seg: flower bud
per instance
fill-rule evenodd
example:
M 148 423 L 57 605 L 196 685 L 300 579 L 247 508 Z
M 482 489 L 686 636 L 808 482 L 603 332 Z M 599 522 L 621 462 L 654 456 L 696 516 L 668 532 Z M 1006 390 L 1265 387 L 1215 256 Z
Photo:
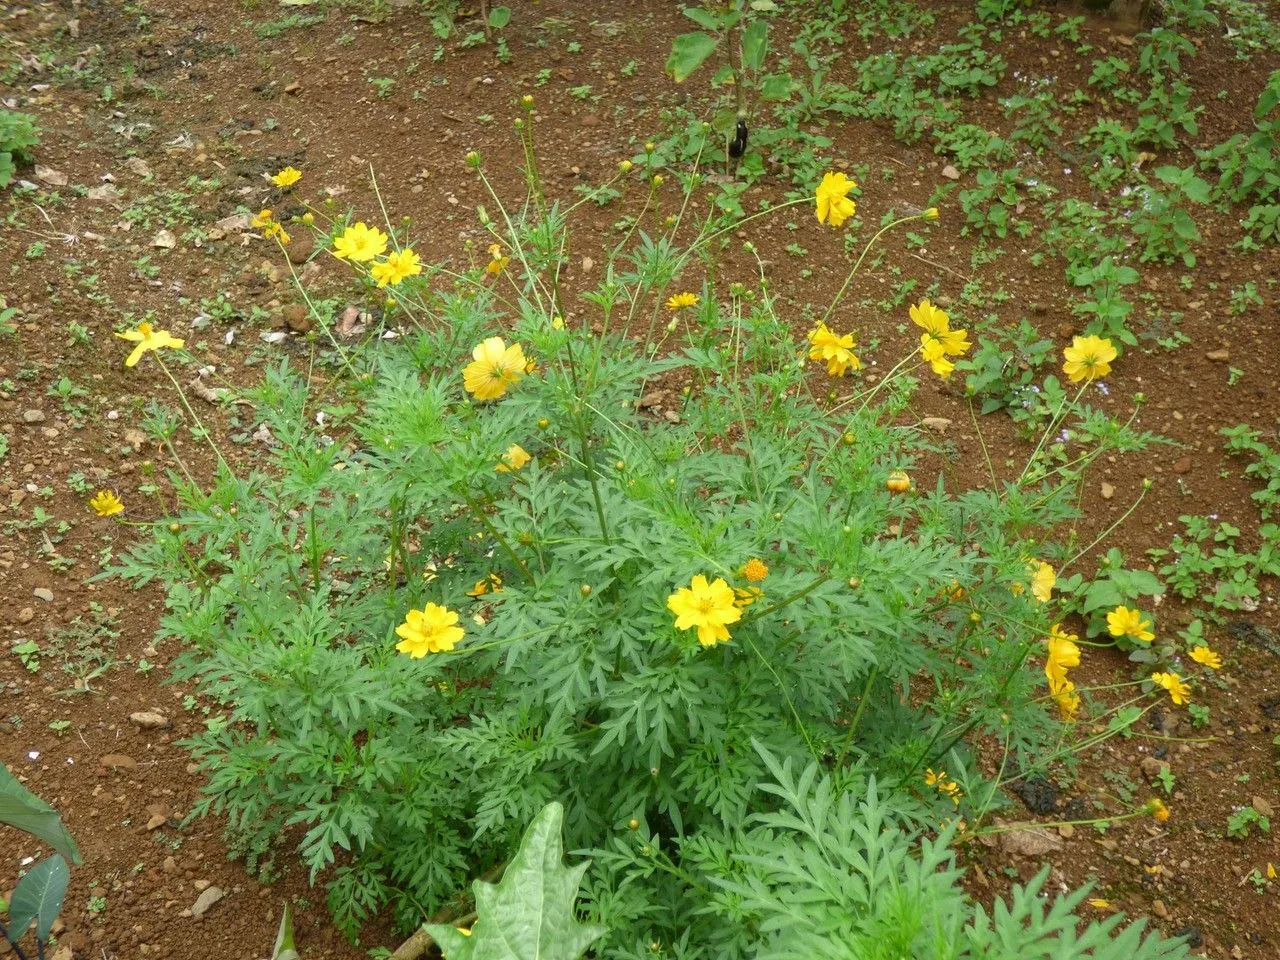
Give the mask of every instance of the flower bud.
M 580 585 L 579 589 L 581 596 L 585 597 L 589 596 L 592 592 L 592 585 L 584 583 Z
M 652 183 L 654 187 L 659 187 L 663 184 L 664 180 L 661 174 L 655 174 L 652 178 Z
M 554 330 L 563 330 L 565 327 L 565 322 L 563 318 L 559 316 L 552 317 L 551 325 Z
M 621 471 L 625 470 L 626 466 L 625 461 L 620 459 L 616 461 L 614 466 L 616 470 Z
M 892 493 L 904 493 L 910 490 L 911 486 L 911 481 L 909 476 L 905 471 L 899 470 L 895 470 L 890 472 L 886 480 L 886 488 Z
M 527 109 L 532 109 L 534 105 L 534 99 L 532 95 L 526 94 L 521 99 L 521 105 Z
M 625 174 L 629 172 L 633 169 L 633 165 L 632 161 L 623 159 L 618 166 L 621 173 Z
M 308 226 L 312 225 L 314 222 L 314 215 L 308 211 L 301 216 L 302 223 Z
M 550 425 L 550 420 L 546 418 L 542 418 L 537 421 L 538 428 L 543 430 L 547 429 Z
M 924 211 L 923 217 L 926 220 L 934 221 L 939 219 L 940 215 L 938 208 L 934 207 L 930 207 Z
M 479 168 L 481 164 L 481 156 L 478 151 L 472 150 L 465 155 L 465 160 L 468 165 L 474 168 Z
M 169 523 L 167 528 L 170 533 L 178 533 L 181 529 L 180 524 L 174 522 Z
M 478 219 L 481 225 L 487 227 L 491 224 L 491 220 L 484 205 L 477 205 L 477 213 Z
M 633 818 L 628 821 L 628 828 L 632 830 L 638 829 L 640 825 L 640 820 Z
M 856 436 L 853 432 L 845 431 L 842 436 L 842 442 L 847 446 L 853 446 L 856 442 Z
M 656 145 L 652 141 L 644 143 L 644 151 L 647 153 L 652 153 L 656 149 Z

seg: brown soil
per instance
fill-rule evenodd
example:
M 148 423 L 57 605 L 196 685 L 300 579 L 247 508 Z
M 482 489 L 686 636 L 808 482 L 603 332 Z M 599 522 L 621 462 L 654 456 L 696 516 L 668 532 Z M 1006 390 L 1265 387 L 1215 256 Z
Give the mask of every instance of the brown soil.
M 497 63 L 492 46 L 462 49 L 455 31 L 438 63 L 429 19 L 413 8 L 364 21 L 355 7 L 263 7 L 155 0 L 134 4 L 78 2 L 0 8 L 0 71 L 29 55 L 3 95 L 41 118 L 40 164 L 89 189 L 113 183 L 121 195 L 95 198 L 47 184 L 38 206 L 30 194 L 0 194 L 9 225 L 0 228 L 0 292 L 18 312 L 18 337 L 0 339 L 0 423 L 12 447 L 0 465 L 2 638 L 15 647 L 35 638 L 47 649 L 34 673 L 13 653 L 0 658 L 0 758 L 61 812 L 85 852 L 66 903 L 62 941 L 78 957 L 196 958 L 268 955 L 283 902 L 292 901 L 305 957 L 355 957 L 398 940 L 387 927 L 369 927 L 361 947 L 350 946 L 328 924 L 322 898 L 286 851 L 276 854 L 269 886 L 229 856 L 217 818 L 185 822 L 202 786 L 178 741 L 202 725 L 201 703 L 184 686 L 162 684 L 176 649 L 150 645 L 163 604 L 155 590 L 126 591 L 114 580 L 86 584 L 105 554 L 147 533 L 90 517 L 74 474 L 123 493 L 133 522 L 161 517 L 166 484 L 151 502 L 142 488 L 173 463 L 133 435 L 149 397 L 176 400 L 169 384 L 121 367 L 115 325 L 151 310 L 231 383 L 247 384 L 283 350 L 306 356 L 305 337 L 265 344 L 291 294 L 272 245 L 237 233 L 194 239 L 238 207 L 283 206 L 263 175 L 290 163 L 305 170 L 308 197 L 330 195 L 376 219 L 371 166 L 390 214 L 415 218 L 423 259 L 465 261 L 483 191 L 461 161 L 467 149 L 482 150 L 500 191 L 514 197 L 524 189 L 508 127 L 521 94 L 535 94 L 540 161 L 549 194 L 572 199 L 575 185 L 600 183 L 662 127 L 660 110 L 706 96 L 705 82 L 674 87 L 660 73 L 670 37 L 688 27 L 671 4 L 609 0 L 583 8 L 558 0 L 522 5 L 507 32 L 511 63 Z M 1140 766 L 1147 757 L 1167 758 L 1177 779 L 1170 822 L 1126 821 L 1108 831 L 1063 830 L 1061 849 L 1033 856 L 973 844 L 967 851 L 974 894 L 986 900 L 1051 862 L 1053 892 L 1094 879 L 1109 908 L 1149 917 L 1166 932 L 1198 927 L 1208 957 L 1280 956 L 1279 884 L 1256 890 L 1247 875 L 1279 859 L 1272 838 L 1222 839 L 1232 806 L 1276 803 L 1278 648 L 1256 639 L 1280 625 L 1269 582 L 1260 608 L 1212 636 L 1227 662 L 1219 683 L 1201 689 L 1212 723 L 1198 731 L 1182 720 L 1105 744 L 1037 817 L 1014 806 L 1012 819 L 1071 820 L 1096 797 L 1114 797 L 1120 771 L 1146 796 L 1156 792 Z M 1246 257 L 1235 252 L 1239 212 L 1204 215 L 1194 291 L 1179 289 L 1180 268 L 1143 267 L 1153 317 L 1179 310 L 1189 344 L 1171 352 L 1148 342 L 1125 356 L 1094 403 L 1125 414 L 1136 391 L 1148 398 L 1137 423 L 1180 444 L 1104 465 L 1087 490 L 1083 543 L 1105 528 L 1137 498 L 1144 476 L 1157 485 L 1112 540 L 1135 563 L 1147 548 L 1167 546 L 1180 514 L 1215 514 L 1247 531 L 1259 522 L 1240 463 L 1224 458 L 1217 428 L 1245 421 L 1273 435 L 1280 404 L 1274 379 L 1279 246 Z M 1006 324 L 1026 316 L 1061 346 L 1077 327 L 1060 263 L 1003 259 L 971 269 L 973 242 L 946 213 L 922 257 L 891 244 L 860 287 L 874 299 L 904 276 L 957 294 L 967 279 L 1012 296 L 987 308 Z M 858 215 L 870 225 L 889 209 L 927 206 L 945 161 L 868 123 L 828 125 L 835 166 L 869 165 Z M 752 234 L 799 323 L 803 305 L 827 302 L 844 271 L 831 237 L 798 212 L 798 231 L 768 219 Z M 1210 146 L 1236 129 L 1277 58 L 1240 62 L 1225 41 L 1206 36 L 1189 72 L 1206 110 L 1197 146 Z M 1061 44 L 1012 34 L 1005 45 L 1009 74 L 974 110 L 990 130 L 1009 129 L 997 99 L 1013 91 L 1015 74 L 1054 73 L 1062 90 L 1085 86 L 1090 61 Z M 958 382 L 922 388 L 912 413 L 951 418 L 947 482 L 954 488 L 990 482 Z M 599 250 L 620 210 L 613 204 L 581 218 L 567 279 L 594 283 L 584 258 Z M 985 417 L 982 432 L 999 471 L 1028 454 L 1006 417 Z M 855 309 L 846 310 L 864 343 L 898 338 L 899 314 Z M 925 50 L 971 18 L 972 3 L 946 2 L 934 30 L 896 46 Z M 1088 649 L 1080 677 L 1098 685 L 1130 676 L 1120 655 Z M 1089 185 L 1050 152 L 1035 172 L 1065 194 L 1089 195 Z M 1132 57 L 1129 32 L 1092 19 L 1083 30 L 1097 47 Z M 0 878 L 13 878 L 30 842 L 0 830 Z M 1253 280 L 1266 302 L 1238 319 L 1227 312 L 1230 289 Z M 199 411 L 224 442 L 246 444 L 234 416 L 210 406 Z M 58 656 L 52 645 L 72 646 L 76 618 L 118 634 Z M 201 919 L 187 914 L 207 883 L 228 894 Z M 263 38 L 261 25 L 291 14 L 323 20 Z M 870 49 L 852 33 L 834 79 L 851 80 L 851 63 Z M 1196 612 L 1170 602 L 1159 610 L 1163 631 L 1184 625 Z M 722 276 L 750 278 L 755 261 L 728 251 Z M 170 726 L 140 730 L 131 713 L 158 710 Z M 771 176 L 748 199 L 783 193 L 785 182 Z M 179 448 L 188 462 L 207 470 L 202 451 L 190 440 Z M 87 393 L 61 398 L 53 388 L 64 376 Z M 809 259 L 781 254 L 793 240 L 810 249 Z M 83 676 L 104 660 L 111 664 L 84 689 Z M 174 246 L 156 245 L 161 228 L 173 230 Z M 1239 385 L 1228 386 L 1228 365 L 1244 372 Z M 317 267 L 314 284 L 339 278 Z M 1157 162 L 1189 163 L 1189 151 Z

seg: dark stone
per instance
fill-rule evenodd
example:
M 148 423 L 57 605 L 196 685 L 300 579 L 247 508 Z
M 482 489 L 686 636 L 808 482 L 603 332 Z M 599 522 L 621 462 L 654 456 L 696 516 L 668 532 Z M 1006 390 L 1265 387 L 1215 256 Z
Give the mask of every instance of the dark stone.
M 1174 936 L 1187 938 L 1187 946 L 1193 949 L 1200 947 L 1203 943 L 1203 939 L 1200 929 L 1196 926 L 1192 925 L 1188 925 L 1174 931 Z
M 1022 800 L 1024 804 L 1034 815 L 1047 815 L 1057 812 L 1059 792 L 1053 784 L 1041 775 L 1018 780 L 1008 788 Z

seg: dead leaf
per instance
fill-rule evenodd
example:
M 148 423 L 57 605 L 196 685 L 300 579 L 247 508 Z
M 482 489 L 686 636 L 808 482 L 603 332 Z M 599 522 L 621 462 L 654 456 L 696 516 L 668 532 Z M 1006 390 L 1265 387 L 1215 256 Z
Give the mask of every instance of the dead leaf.
M 239 213 L 221 219 L 214 224 L 214 229 L 221 231 L 224 233 L 241 232 L 250 229 L 252 221 L 251 215 L 247 213 Z
M 1061 837 L 1048 829 L 1028 824 L 1026 825 L 1010 825 L 1014 828 L 999 835 L 1001 848 L 1007 853 L 1020 856 L 1039 857 L 1062 849 L 1064 845 Z
M 928 429 L 940 434 L 945 434 L 948 428 L 953 422 L 951 419 L 940 417 L 926 417 L 921 420 L 921 424 Z
M 124 166 L 128 171 L 140 177 L 146 178 L 152 176 L 152 170 L 145 160 L 135 156 L 125 161 Z

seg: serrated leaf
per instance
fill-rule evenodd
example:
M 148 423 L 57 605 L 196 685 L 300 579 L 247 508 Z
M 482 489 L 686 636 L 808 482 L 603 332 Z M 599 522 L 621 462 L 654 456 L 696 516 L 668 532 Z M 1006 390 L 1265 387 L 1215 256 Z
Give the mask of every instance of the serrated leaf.
M 488 21 L 491 28 L 498 29 L 503 29 L 508 25 L 511 19 L 512 13 L 511 9 L 506 6 L 501 6 L 490 9 Z
M 27 833 L 48 844 L 73 863 L 78 864 L 82 861 L 77 845 L 65 827 L 56 811 L 25 788 L 8 770 L 4 765 L 0 763 L 0 824 L 8 825 Z
M 545 806 L 526 831 L 519 849 L 496 886 L 477 879 L 474 886 L 478 916 L 468 935 L 449 925 L 429 924 L 425 928 L 440 946 L 447 960 L 577 960 L 591 943 L 605 933 L 604 927 L 579 923 L 575 915 L 574 905 L 587 861 L 569 869 L 564 866 L 561 833 L 563 806 L 554 802 Z
M 764 78 L 760 86 L 760 96 L 766 100 L 783 100 L 789 97 L 794 86 L 794 81 L 789 73 L 782 74 L 772 74 Z
M 711 55 L 718 43 L 718 39 L 703 32 L 693 32 L 677 36 L 673 41 L 671 53 L 665 66 L 666 73 L 677 83 L 683 82 Z
M 19 938 L 25 933 L 32 920 L 36 920 L 36 938 L 41 942 L 46 942 L 63 903 L 69 879 L 69 868 L 62 856 L 56 854 L 43 861 L 22 877 L 14 891 L 10 906 L 10 923 L 8 930 L 12 937 Z

